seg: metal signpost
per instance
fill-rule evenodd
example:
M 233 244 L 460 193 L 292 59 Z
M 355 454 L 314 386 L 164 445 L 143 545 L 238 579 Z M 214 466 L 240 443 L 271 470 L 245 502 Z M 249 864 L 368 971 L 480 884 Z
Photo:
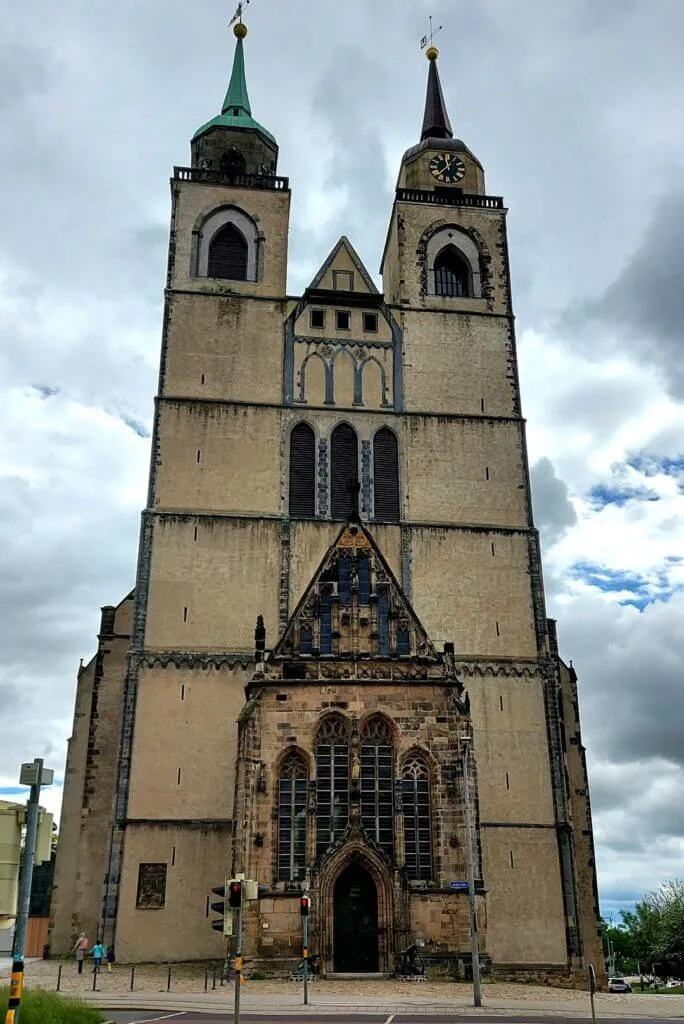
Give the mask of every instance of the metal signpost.
M 27 803 L 27 818 L 23 860 L 19 890 L 14 945 L 14 950 L 8 1007 L 4 1024 L 18 1024 L 20 1017 L 20 1011 L 24 980 L 24 956 L 26 935 L 29 913 L 30 899 L 39 817 L 39 802 L 41 785 L 52 785 L 54 774 L 52 770 L 43 769 L 43 759 L 35 759 L 33 763 L 26 763 L 21 765 L 20 784 L 31 786 L 29 799 Z
M 240 1001 L 242 978 L 242 937 L 243 915 L 243 890 L 242 880 L 234 881 L 230 882 L 230 904 L 235 912 L 235 925 L 236 947 L 234 962 L 235 977 L 234 982 L 235 987 L 234 1000 L 234 1024 L 239 1024 L 240 1018 Z
M 304 988 L 304 1005 L 308 1005 L 308 977 L 309 967 L 308 944 L 308 930 L 309 898 L 307 894 L 300 898 L 300 910 L 302 921 L 303 966 Z
M 596 981 L 595 970 L 592 964 L 588 964 L 586 968 L 591 1007 L 592 1021 L 596 1022 L 594 995 L 596 988 Z

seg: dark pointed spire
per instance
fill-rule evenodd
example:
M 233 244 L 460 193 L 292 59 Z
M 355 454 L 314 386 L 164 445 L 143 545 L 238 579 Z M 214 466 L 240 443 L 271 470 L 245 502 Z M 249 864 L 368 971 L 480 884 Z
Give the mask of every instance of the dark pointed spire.
M 453 134 L 446 108 L 437 67 L 437 59 L 439 52 L 436 47 L 430 46 L 426 52 L 429 62 L 429 68 L 425 109 L 421 137 L 421 141 L 430 138 L 452 138 Z

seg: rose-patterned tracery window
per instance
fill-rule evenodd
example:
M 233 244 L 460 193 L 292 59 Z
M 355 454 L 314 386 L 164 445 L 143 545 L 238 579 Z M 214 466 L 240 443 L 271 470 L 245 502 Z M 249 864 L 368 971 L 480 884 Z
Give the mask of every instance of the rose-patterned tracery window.
M 320 724 L 316 739 L 317 802 L 316 817 L 316 847 L 319 856 L 344 833 L 349 817 L 349 725 L 345 719 L 337 715 L 328 715 Z
M 378 844 L 390 859 L 394 858 L 393 766 L 393 752 L 391 728 L 385 719 L 380 716 L 374 716 L 366 722 L 361 735 L 361 760 L 360 777 L 361 799 L 361 821 L 367 836 Z
M 407 877 L 412 880 L 430 880 L 432 876 L 432 857 L 429 768 L 424 758 L 417 752 L 410 755 L 403 765 L 401 776 L 402 804 L 404 823 L 404 857 Z
M 304 757 L 298 751 L 293 751 L 287 755 L 282 764 L 279 779 L 278 816 L 278 860 L 277 869 L 278 879 L 282 881 L 299 881 L 304 879 L 306 863 L 306 839 L 308 772 Z

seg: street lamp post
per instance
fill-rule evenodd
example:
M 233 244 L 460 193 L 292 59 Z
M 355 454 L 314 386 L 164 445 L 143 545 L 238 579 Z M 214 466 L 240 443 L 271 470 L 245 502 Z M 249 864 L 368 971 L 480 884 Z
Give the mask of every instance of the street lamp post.
M 469 765 L 471 753 L 470 738 L 465 739 L 466 746 L 463 756 L 463 772 L 465 803 L 466 829 L 466 845 L 471 951 L 474 1006 L 480 1008 L 482 999 L 481 986 L 478 934 L 475 892 L 475 884 L 473 814 L 471 798 Z
M 6 1024 L 18 1024 L 21 1010 L 21 1002 L 23 991 L 25 942 L 28 922 L 32 881 L 39 821 L 39 806 L 41 785 L 52 785 L 54 774 L 52 770 L 43 768 L 43 759 L 35 759 L 33 763 L 26 763 L 21 766 L 20 784 L 31 786 L 27 807 L 26 828 L 22 868 L 19 887 L 14 944 L 13 962 L 8 1007 L 5 1019 Z

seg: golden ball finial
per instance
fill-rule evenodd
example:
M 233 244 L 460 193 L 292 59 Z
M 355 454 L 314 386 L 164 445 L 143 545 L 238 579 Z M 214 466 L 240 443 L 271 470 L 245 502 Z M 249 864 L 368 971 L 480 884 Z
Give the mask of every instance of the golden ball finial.
M 433 61 L 437 59 L 439 55 L 439 51 L 438 48 L 434 46 L 429 46 L 426 52 L 426 56 L 428 60 Z
M 244 39 L 248 33 L 247 26 L 243 22 L 239 22 L 235 24 L 233 31 L 235 36 L 239 39 Z

